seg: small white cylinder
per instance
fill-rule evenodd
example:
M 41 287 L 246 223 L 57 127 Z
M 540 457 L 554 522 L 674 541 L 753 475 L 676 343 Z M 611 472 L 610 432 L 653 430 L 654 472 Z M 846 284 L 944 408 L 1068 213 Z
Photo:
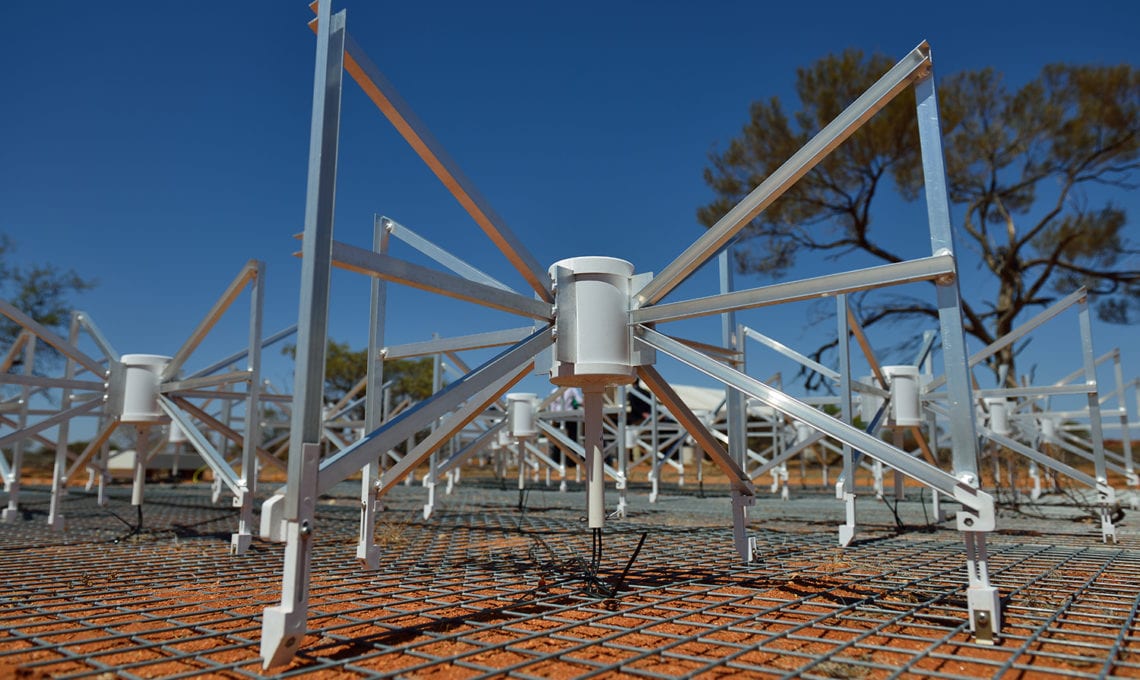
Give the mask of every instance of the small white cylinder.
M 1006 399 L 999 397 L 990 397 L 984 399 L 989 415 L 989 427 L 994 433 L 1005 436 L 1011 434 L 1011 429 L 1009 419 L 1009 405 Z
M 625 444 L 625 448 L 629 450 L 635 449 L 638 445 L 639 439 L 639 433 L 637 429 L 632 427 L 627 426 L 624 432 Z
M 177 422 L 171 422 L 168 433 L 168 443 L 173 444 L 181 444 L 187 442 L 188 438 L 185 432 Z
M 896 425 L 903 426 L 916 426 L 922 424 L 921 409 L 919 397 L 919 371 L 917 367 L 908 365 L 897 365 L 893 366 L 884 366 L 882 370 L 890 385 L 892 413 Z
M 549 269 L 556 285 L 555 302 L 557 310 L 555 348 L 556 367 L 550 380 L 556 385 L 584 387 L 595 385 L 632 384 L 635 374 L 629 327 L 630 280 L 635 268 L 628 261 L 607 257 L 578 257 L 558 261 Z
M 506 396 L 508 408 L 507 413 L 508 426 L 511 436 L 522 439 L 534 438 L 538 433 L 535 423 L 535 404 L 537 400 L 537 395 L 532 393 L 508 393 Z
M 811 426 L 801 422 L 795 422 L 795 443 L 800 444 L 808 440 L 814 432 L 814 430 Z
M 166 418 L 157 403 L 162 372 L 173 358 L 167 356 L 144 354 L 128 354 L 121 357 L 123 368 L 123 402 L 121 423 L 147 423 L 164 422 Z
M 1044 437 L 1048 439 L 1055 439 L 1057 435 L 1057 423 L 1055 419 L 1050 417 L 1043 417 L 1040 421 L 1041 432 Z

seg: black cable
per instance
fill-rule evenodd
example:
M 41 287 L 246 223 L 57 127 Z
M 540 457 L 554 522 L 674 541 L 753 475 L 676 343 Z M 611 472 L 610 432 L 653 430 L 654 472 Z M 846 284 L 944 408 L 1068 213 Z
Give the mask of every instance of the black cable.
M 143 516 L 142 505 L 140 504 L 135 506 L 137 511 L 137 524 L 133 526 L 128 522 L 108 508 L 104 508 L 105 512 L 118 520 L 131 530 L 127 533 L 113 539 L 109 542 L 117 544 L 127 539 L 140 534 L 143 527 Z

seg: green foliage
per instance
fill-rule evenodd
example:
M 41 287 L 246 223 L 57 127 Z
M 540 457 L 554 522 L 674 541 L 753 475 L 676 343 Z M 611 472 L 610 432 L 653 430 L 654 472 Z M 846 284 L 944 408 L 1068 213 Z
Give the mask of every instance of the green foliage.
M 72 306 L 70 296 L 91 289 L 97 284 L 94 280 L 81 278 L 74 270 L 63 270 L 49 263 L 26 266 L 15 265 L 10 262 L 11 255 L 15 249 L 11 239 L 0 233 L 0 295 L 40 324 L 58 332 L 64 332 L 69 321 Z M 22 329 L 5 316 L 0 315 L 0 348 L 11 344 Z M 42 343 L 37 348 L 37 356 L 46 359 L 57 356 L 52 348 Z
M 348 343 L 329 339 L 326 351 L 325 380 L 325 400 L 336 401 L 346 394 L 367 375 L 367 349 L 352 350 Z M 397 403 L 406 396 L 417 402 L 431 395 L 433 382 L 433 361 L 429 358 L 392 360 L 383 362 L 384 381 L 393 381 L 391 393 L 393 403 Z M 296 350 L 295 345 L 286 345 L 282 350 L 284 354 L 295 358 Z M 366 389 L 358 391 L 358 396 L 364 396 Z
M 1132 174 L 1140 165 L 1140 72 L 1130 66 L 1047 65 L 1034 80 L 1012 91 L 993 68 L 955 74 L 938 84 L 949 194 L 969 243 L 959 243 L 959 256 L 977 252 L 989 290 L 963 304 L 967 332 L 987 344 L 1013 329 L 1021 312 L 1053 303 L 1060 295 L 1085 285 L 1090 291 L 1100 317 L 1109 322 L 1134 323 L 1140 310 L 1140 271 L 1124 266 L 1136 251 L 1126 235 L 1127 215 L 1111 198 L 1111 193 L 1133 190 Z M 905 200 L 918 200 L 923 186 L 912 91 L 888 105 L 744 229 L 737 255 L 739 268 L 777 277 L 787 274 L 801 253 L 814 250 L 834 259 L 858 250 L 886 262 L 899 261 L 887 234 L 872 230 L 873 200 L 891 186 Z M 724 152 L 713 152 L 703 176 L 717 197 L 696 214 L 709 227 L 893 65 L 887 57 L 849 50 L 823 58 L 797 73 L 798 105 L 791 115 L 777 98 L 752 104 L 750 120 Z M 911 297 L 858 297 L 855 301 L 862 324 L 937 318 L 937 310 L 930 301 Z M 991 365 L 1014 364 L 1012 347 L 993 357 Z M 815 353 L 820 357 L 834 342 Z

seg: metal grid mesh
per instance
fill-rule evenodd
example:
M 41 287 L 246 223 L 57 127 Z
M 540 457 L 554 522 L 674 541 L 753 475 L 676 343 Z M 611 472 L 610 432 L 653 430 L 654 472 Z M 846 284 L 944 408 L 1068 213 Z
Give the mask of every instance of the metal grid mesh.
M 991 537 L 991 576 L 1006 598 L 1002 644 L 990 647 L 972 643 L 966 623 L 964 549 L 958 533 L 942 529 L 896 535 L 890 520 L 863 526 L 862 540 L 844 550 L 834 546 L 834 499 L 804 498 L 785 503 L 763 501 L 753 514 L 760 558 L 754 566 L 742 567 L 731 548 L 728 499 L 676 496 L 649 507 L 634 506 L 628 519 L 607 528 L 603 578 L 615 583 L 645 536 L 616 598 L 588 594 L 582 557 L 590 553 L 576 493 L 533 492 L 521 514 L 515 492 L 466 486 L 441 502 L 432 521 L 419 520 L 423 491 L 401 487 L 393 493 L 376 536 L 386 553 L 378 572 L 364 572 L 353 559 L 357 517 L 352 499 L 333 499 L 319 508 L 310 603 L 309 634 L 297 659 L 278 676 L 461 678 L 493 677 L 572 678 L 620 674 L 630 677 L 817 677 L 821 678 L 1140 677 L 1140 636 L 1136 621 L 1140 598 L 1140 553 L 1135 535 L 1124 531 L 1121 545 L 1107 548 L 1095 542 L 1095 528 L 1063 523 L 1025 525 Z M 84 493 L 68 500 L 69 529 L 58 534 L 43 526 L 47 502 L 31 491 L 24 519 L 0 527 L 0 563 L 7 585 L 0 597 L 0 674 L 17 666 L 23 677 L 263 677 L 257 657 L 261 610 L 278 599 L 281 546 L 258 543 L 242 558 L 227 554 L 235 512 L 209 503 L 205 488 L 149 489 L 141 532 L 125 537 L 137 520 L 122 491 L 102 510 Z

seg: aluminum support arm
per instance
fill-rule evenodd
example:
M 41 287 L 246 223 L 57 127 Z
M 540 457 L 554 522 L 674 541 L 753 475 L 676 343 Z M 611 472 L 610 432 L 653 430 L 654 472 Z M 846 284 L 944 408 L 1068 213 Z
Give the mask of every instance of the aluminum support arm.
M 66 470 L 62 477 L 61 483 L 65 484 L 85 462 L 109 440 L 120 424 L 119 419 L 114 419 L 107 424 L 99 433 L 96 437 L 91 440 L 85 448 Z
M 178 374 L 184 364 L 237 298 L 248 283 L 256 278 L 259 266 L 257 260 L 250 260 L 243 268 L 218 299 L 184 344 L 179 349 L 162 373 L 162 380 L 168 380 Z
M 534 327 L 522 327 L 514 329 L 475 334 L 450 338 L 435 339 L 427 341 L 387 347 L 381 350 L 382 356 L 385 360 L 402 359 L 451 352 L 511 345 L 524 339 L 534 331 Z
M 210 415 L 181 396 L 175 396 L 171 399 L 177 406 L 185 411 L 190 415 L 197 418 L 235 444 L 244 445 L 244 436 Z M 285 471 L 285 464 L 263 448 L 257 447 L 256 452 L 263 462 L 280 471 Z
M 32 375 L 5 373 L 0 375 L 0 383 L 46 388 L 57 388 L 102 391 L 108 387 L 105 382 L 100 382 L 71 379 L 65 379 Z
M 391 235 L 460 276 L 472 281 L 501 289 L 505 291 L 516 292 L 508 286 L 497 280 L 404 226 L 384 216 L 380 221 Z
M 210 443 L 187 414 L 182 411 L 178 406 L 163 395 L 158 395 L 158 404 L 163 411 L 174 420 L 187 436 L 188 440 L 211 469 L 236 497 L 241 493 L 241 486 L 235 474 L 223 457 Z
M 931 62 L 929 45 L 924 41 L 892 68 L 830 123 L 702 235 L 636 295 L 640 306 L 653 305 L 724 247 L 742 229 L 856 130 L 909 85 L 925 76 L 930 70 Z
M 821 364 L 775 340 L 744 325 L 741 330 L 747 337 L 814 371 L 832 380 L 839 380 L 840 373 Z
M 892 285 L 897 285 L 940 278 L 954 275 L 954 259 L 949 253 L 846 272 L 834 274 L 678 302 L 644 306 L 631 312 L 631 322 L 636 323 L 664 322 L 830 296 Z
M 439 463 L 431 473 L 432 479 L 437 480 L 454 468 L 462 464 L 475 453 L 483 449 L 490 444 L 507 423 L 501 421 L 482 433 L 446 460 Z
M 527 362 L 521 367 L 493 382 L 442 421 L 425 439 L 418 444 L 395 465 L 382 473 L 376 491 L 378 497 L 383 495 L 477 417 L 492 403 L 497 400 L 526 375 L 532 367 L 532 363 Z M 327 490 L 322 474 L 322 483 L 317 484 L 320 491 Z M 330 479 L 329 487 L 337 482 Z
M 160 386 L 159 391 L 166 394 L 177 392 L 201 390 L 207 388 L 243 382 L 250 382 L 252 374 L 247 370 L 240 370 L 218 375 L 209 375 L 197 378 L 166 382 Z
M 550 303 L 468 280 L 462 277 L 448 274 L 388 256 L 334 241 L 332 249 L 333 265 L 352 271 L 407 285 L 423 290 L 540 320 L 549 321 L 553 319 L 553 309 Z
M 968 366 L 972 368 L 991 356 L 1022 338 L 1038 328 L 1087 296 L 1087 291 L 1082 287 L 1025 322 L 1012 331 L 969 357 Z M 941 387 L 946 381 L 945 376 L 938 376 L 925 389 L 929 392 Z M 1071 376 L 1075 377 L 1083 372 L 1083 370 Z
M 650 390 L 710 457 L 727 475 L 732 489 L 746 496 L 754 496 L 754 491 L 749 476 L 719 443 L 705 424 L 692 411 L 663 377 L 651 366 L 640 366 L 637 373 Z
M 65 356 L 72 359 L 95 375 L 101 377 L 106 374 L 106 369 L 99 363 L 74 346 L 33 319 L 5 300 L 0 299 L 0 312 L 10 318 L 19 325 L 32 333 Z
M 749 376 L 722 364 L 652 329 L 640 327 L 636 338 L 640 341 L 723 383 L 739 390 L 787 416 L 805 423 L 833 438 L 857 449 L 912 478 L 934 489 L 951 496 L 976 513 L 959 513 L 958 528 L 964 531 L 992 531 L 994 527 L 994 505 L 992 496 L 973 487 L 945 472 L 890 446 L 873 436 L 823 413 Z
M 531 366 L 535 356 L 553 342 L 552 329 L 548 327 L 534 333 L 526 339 L 488 361 L 471 373 L 409 409 L 352 445 L 322 461 L 320 467 L 320 488 L 325 489 L 353 474 L 391 448 L 407 439 L 508 375 L 514 375 L 522 368 Z
M 91 318 L 89 314 L 80 311 L 75 313 L 78 321 L 96 345 L 109 361 L 120 362 L 120 355 L 112 346 Z
M 246 359 L 249 354 L 248 348 L 234 353 L 221 360 L 214 363 L 187 376 L 186 379 L 193 379 L 210 375 L 226 367 Z M 296 333 L 298 328 L 296 323 L 271 335 L 263 339 L 261 343 L 261 348 L 264 349 Z
M 370 99 L 502 252 L 538 295 L 547 302 L 553 301 L 545 271 L 462 172 L 379 69 L 352 37 L 345 34 L 344 68 Z
M 61 412 L 53 416 L 0 438 L 0 450 L 16 442 L 79 416 L 89 413 L 102 404 L 102 400 L 92 400 Z

